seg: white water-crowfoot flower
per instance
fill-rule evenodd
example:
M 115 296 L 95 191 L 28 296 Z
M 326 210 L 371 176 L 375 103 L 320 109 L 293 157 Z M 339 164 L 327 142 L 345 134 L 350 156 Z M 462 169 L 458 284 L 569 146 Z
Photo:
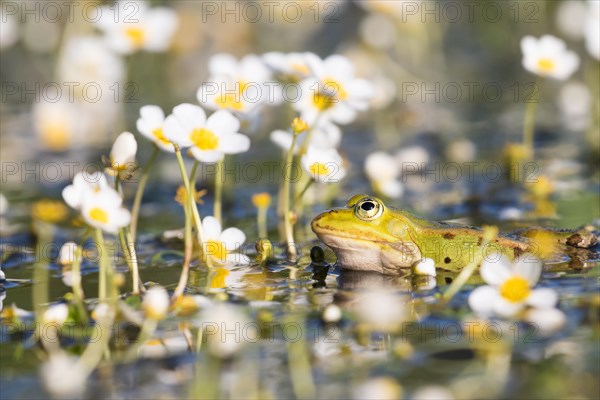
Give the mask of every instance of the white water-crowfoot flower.
M 307 57 L 315 57 L 314 53 L 298 53 L 294 52 L 290 53 L 274 52 L 270 52 L 263 54 L 262 58 L 267 66 L 270 68 L 279 79 L 285 82 L 298 82 L 310 76 L 311 72 L 308 62 Z
M 75 176 L 72 184 L 64 188 L 62 194 L 64 200 L 69 206 L 77 210 L 81 208 L 84 198 L 85 197 L 92 194 L 99 194 L 101 191 L 109 186 L 107 179 L 102 172 L 97 171 L 90 173 L 84 172 L 77 173 Z
M 589 0 L 588 3 L 589 11 L 585 23 L 584 31 L 585 45 L 589 54 L 597 60 L 600 60 L 600 2 Z
M 117 233 L 119 228 L 126 226 L 130 223 L 131 215 L 129 211 L 122 207 L 122 199 L 118 192 L 108 186 L 96 191 L 84 191 L 83 199 L 81 203 L 81 210 L 84 220 L 91 226 L 101 229 L 106 232 L 114 234 Z
M 136 125 L 139 132 L 144 136 L 156 144 L 161 150 L 169 152 L 174 152 L 173 144 L 165 137 L 164 130 L 165 116 L 163 111 L 160 107 L 153 105 L 147 105 L 140 108 L 140 118 L 137 119 Z
M 73 264 L 75 260 L 75 254 L 78 247 L 76 243 L 72 242 L 65 242 L 61 247 L 59 253 L 59 263 L 64 266 Z
M 429 258 L 424 258 L 414 264 L 413 269 L 413 273 L 417 275 L 423 275 L 435 277 L 436 276 L 436 272 L 434 260 Z
M 332 123 L 325 122 L 319 125 L 312 130 L 310 142 L 310 146 L 321 149 L 337 148 L 342 140 L 342 133 L 339 127 Z M 270 133 L 270 140 L 282 149 L 287 151 L 291 146 L 294 134 L 292 132 L 281 130 L 276 130 Z M 294 151 L 296 155 L 298 150 L 303 147 L 303 144 L 309 134 L 308 132 L 303 132 L 297 135 L 296 144 Z
M 63 303 L 52 305 L 45 310 L 43 314 L 42 319 L 45 324 L 56 324 L 60 325 L 64 324 L 68 317 L 69 313 L 69 309 L 67 305 Z
M 523 55 L 522 63 L 526 70 L 542 77 L 548 77 L 560 80 L 566 80 L 576 71 L 580 63 L 578 55 L 574 51 L 567 50 L 566 45 L 562 40 L 551 35 L 545 35 L 538 39 L 531 36 L 526 36 L 521 39 L 521 48 Z
M 370 99 L 374 93 L 372 85 L 367 80 L 355 78 L 354 65 L 345 57 L 340 55 L 332 55 L 323 60 L 316 56 L 306 56 L 313 76 L 306 79 L 300 83 L 300 98 L 293 105 L 296 110 L 301 113 L 301 117 L 312 126 L 317 122 L 328 121 L 344 124 L 352 122 L 356 117 L 357 112 L 366 110 Z
M 401 197 L 404 192 L 403 184 L 398 179 L 400 171 L 396 162 L 395 158 L 384 152 L 376 152 L 368 155 L 365 161 L 365 172 L 372 186 L 375 191 L 393 199 Z
M 223 230 L 219 221 L 212 216 L 208 216 L 203 219 L 202 224 L 204 232 L 204 240 L 203 247 L 206 255 L 212 259 L 217 265 L 223 265 L 228 263 L 241 264 L 246 264 L 250 262 L 247 256 L 234 252 L 243 245 L 246 239 L 245 235 L 240 229 L 232 227 Z
M 137 142 L 133 134 L 129 132 L 122 132 L 116 139 L 112 147 L 110 155 L 110 167 L 113 171 L 118 172 L 129 171 L 135 168 L 135 158 L 137 151 Z
M 122 0 L 111 6 L 101 8 L 102 16 L 98 22 L 98 26 L 105 33 L 107 44 L 115 51 L 122 54 L 130 54 L 139 50 L 145 50 L 151 52 L 159 52 L 166 51 L 171 43 L 171 39 L 178 26 L 178 17 L 174 11 L 165 7 L 148 8 L 147 3 L 142 1 Z
M 504 317 L 513 317 L 527 306 L 542 309 L 553 308 L 559 299 L 556 292 L 549 288 L 534 288 L 540 278 L 542 267 L 541 261 L 526 253 L 512 263 L 505 256 L 495 253 L 487 256 L 480 268 L 481 276 L 488 285 L 479 287 L 473 291 L 469 297 L 468 303 L 475 312 L 485 316 L 496 315 Z
M 315 181 L 322 183 L 334 183 L 338 182 L 345 177 L 346 171 L 344 167 L 342 158 L 335 148 L 325 149 L 321 149 L 313 147 L 309 147 L 306 153 L 302 157 L 301 163 L 303 167 Z
M 173 109 L 173 114 L 168 116 L 165 121 L 164 128 L 165 138 L 182 147 L 191 147 L 191 153 L 197 160 L 209 163 L 213 163 L 221 160 L 225 154 L 233 154 L 247 151 L 250 146 L 250 138 L 238 132 L 240 125 L 239 120 L 226 110 L 217 111 L 207 118 L 205 112 L 201 107 L 190 104 L 180 104 Z
M 164 318 L 168 311 L 170 303 L 169 296 L 166 290 L 161 286 L 152 286 L 146 293 L 143 300 L 142 304 L 142 308 L 148 318 L 156 320 L 160 320 Z
M 197 90 L 197 98 L 200 104 L 214 110 L 225 109 L 233 112 L 248 113 L 254 111 L 256 107 L 266 101 L 270 103 L 278 103 L 281 99 L 281 92 L 267 82 L 271 79 L 271 72 L 259 57 L 255 55 L 247 55 L 238 61 L 232 54 L 215 54 L 209 61 L 208 67 L 211 77 Z

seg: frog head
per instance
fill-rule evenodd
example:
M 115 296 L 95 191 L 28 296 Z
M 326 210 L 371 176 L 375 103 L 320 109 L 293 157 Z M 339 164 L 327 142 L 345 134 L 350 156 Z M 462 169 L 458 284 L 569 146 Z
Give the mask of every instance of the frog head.
M 356 270 L 375 271 L 387 274 L 398 274 L 400 268 L 410 268 L 413 263 L 421 258 L 421 253 L 414 241 L 414 227 L 408 216 L 397 210 L 388 207 L 378 198 L 359 193 L 348 200 L 345 207 L 330 210 L 317 215 L 313 220 L 311 226 L 316 235 L 328 246 L 333 249 L 339 262 L 344 268 Z

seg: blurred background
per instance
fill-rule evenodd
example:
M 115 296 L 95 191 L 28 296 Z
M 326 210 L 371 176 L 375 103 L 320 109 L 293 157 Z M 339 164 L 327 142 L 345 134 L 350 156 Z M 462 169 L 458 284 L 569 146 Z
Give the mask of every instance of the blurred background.
M 103 22 L 107 9 L 118 9 L 109 2 L 2 2 L 0 75 L 2 94 L 0 114 L 2 191 L 12 202 L 36 196 L 39 190 L 56 195 L 79 169 L 99 167 L 99 156 L 108 153 L 113 139 L 125 129 L 134 132 L 141 105 L 159 104 L 167 112 L 182 102 L 196 103 L 196 89 L 209 78 L 208 61 L 212 55 L 224 52 L 240 57 L 272 51 L 291 52 L 311 51 L 323 57 L 333 54 L 344 54 L 354 63 L 357 75 L 371 81 L 377 90 L 368 110 L 345 129 L 341 150 L 348 162 L 350 175 L 343 183 L 340 198 L 357 191 L 370 191 L 369 179 L 363 170 L 367 154 L 382 150 L 408 161 L 440 171 L 446 162 L 500 161 L 505 144 L 520 141 L 526 102 L 535 96 L 539 97 L 536 140 L 539 147 L 537 173 L 549 175 L 557 188 L 598 192 L 598 75 L 597 33 L 588 27 L 597 25 L 597 1 L 436 2 L 390 1 L 282 1 L 272 2 L 150 1 L 146 3 L 124 2 L 123 19 L 141 8 L 167 7 L 177 18 L 153 21 L 169 42 L 163 49 L 117 50 Z M 524 35 L 540 36 L 548 33 L 561 37 L 581 58 L 581 67 L 568 82 L 545 80 L 541 91 L 535 76 L 523 70 L 519 42 Z M 443 217 L 466 213 L 462 207 L 439 213 L 439 204 L 464 204 L 473 194 L 472 187 L 465 192 L 465 179 L 451 183 L 434 177 L 407 176 L 400 205 Z M 270 131 L 288 126 L 290 113 L 282 105 L 263 108 L 244 131 L 252 137 L 251 151 L 235 159 L 240 162 L 280 160 L 280 150 L 268 140 Z M 173 158 L 163 157 L 153 174 L 154 182 L 177 183 L 180 177 Z M 274 192 L 277 185 L 265 176 L 258 184 L 240 179 L 239 185 Z M 151 143 L 139 138 L 138 160 L 142 165 L 151 152 Z M 160 184 L 151 187 L 150 196 L 160 196 Z M 421 196 L 442 189 L 451 195 Z M 578 224 L 599 213 L 595 212 L 577 219 Z M 251 192 L 242 192 L 241 200 L 249 200 Z M 172 198 L 173 187 L 163 197 Z

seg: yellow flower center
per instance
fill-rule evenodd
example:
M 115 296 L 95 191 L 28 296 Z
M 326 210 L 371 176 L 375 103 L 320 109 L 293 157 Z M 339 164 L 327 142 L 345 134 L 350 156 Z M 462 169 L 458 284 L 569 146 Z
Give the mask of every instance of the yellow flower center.
M 96 207 L 92 208 L 89 212 L 89 217 L 93 220 L 100 223 L 104 224 L 108 223 L 109 218 L 108 217 L 108 213 L 100 208 Z
M 68 214 L 68 210 L 62 202 L 53 200 L 41 200 L 33 204 L 31 213 L 34 219 L 52 223 L 59 222 L 65 219 Z
M 238 111 L 241 111 L 243 108 L 242 98 L 245 91 L 249 85 L 249 82 L 239 80 L 236 84 L 235 91 L 228 92 L 222 93 L 215 98 L 215 102 L 218 107 L 225 109 L 230 109 Z
M 165 136 L 162 128 L 158 128 L 154 130 L 153 129 L 152 133 L 157 140 L 161 143 L 165 145 L 171 144 L 170 143 L 170 142 Z
M 145 33 L 143 29 L 139 27 L 128 27 L 126 28 L 125 29 L 125 34 L 127 38 L 131 41 L 135 48 L 141 48 L 145 41 Z
M 309 167 L 309 171 L 314 175 L 316 176 L 320 176 L 327 175 L 330 171 L 328 166 L 324 164 L 319 162 L 315 162 Z
M 525 279 L 519 276 L 513 276 L 505 281 L 500 288 L 500 293 L 503 298 L 511 302 L 522 302 L 529 296 L 530 292 L 530 287 L 529 282 Z
M 315 93 L 313 97 L 313 105 L 320 111 L 324 111 L 334 106 L 337 102 L 342 101 L 348 98 L 348 94 L 343 87 L 339 82 L 331 78 L 327 78 L 323 80 L 321 90 Z
M 340 100 L 345 100 L 349 97 L 343 86 L 339 82 L 332 78 L 325 78 L 323 83 L 325 90 L 332 92 L 333 96 Z
M 196 147 L 202 150 L 214 150 L 218 149 L 219 145 L 219 138 L 211 131 L 204 128 L 198 128 L 194 129 L 190 136 L 191 141 L 193 142 Z
M 314 94 L 313 99 L 313 105 L 320 111 L 324 111 L 330 108 L 334 105 L 336 101 L 334 97 L 329 94 L 320 92 L 318 92 Z
M 546 72 L 552 72 L 555 68 L 555 64 L 554 60 L 549 59 L 545 58 L 542 58 L 538 60 L 538 67 L 541 71 Z
M 271 202 L 271 195 L 268 193 L 264 192 L 262 193 L 258 193 L 253 195 L 251 199 L 254 206 L 258 208 L 264 208 L 269 207 L 269 206 Z
M 220 289 L 226 287 L 226 279 L 230 273 L 230 271 L 226 268 L 216 268 L 214 271 L 214 275 L 211 280 L 210 287 L 214 289 Z
M 291 70 L 303 76 L 306 75 L 310 74 L 310 71 L 307 65 L 298 63 L 293 63 L 291 66 Z
M 212 240 L 208 240 L 206 244 L 206 254 L 220 261 L 225 263 L 228 252 L 223 242 Z

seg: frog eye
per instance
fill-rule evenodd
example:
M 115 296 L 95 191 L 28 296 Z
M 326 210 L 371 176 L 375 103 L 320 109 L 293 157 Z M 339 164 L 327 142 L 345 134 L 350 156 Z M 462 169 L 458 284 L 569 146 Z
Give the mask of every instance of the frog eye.
M 366 198 L 356 204 L 355 208 L 355 212 L 358 217 L 363 220 L 372 220 L 376 218 L 380 217 L 383 212 L 383 205 L 378 201 L 374 199 L 370 198 Z

